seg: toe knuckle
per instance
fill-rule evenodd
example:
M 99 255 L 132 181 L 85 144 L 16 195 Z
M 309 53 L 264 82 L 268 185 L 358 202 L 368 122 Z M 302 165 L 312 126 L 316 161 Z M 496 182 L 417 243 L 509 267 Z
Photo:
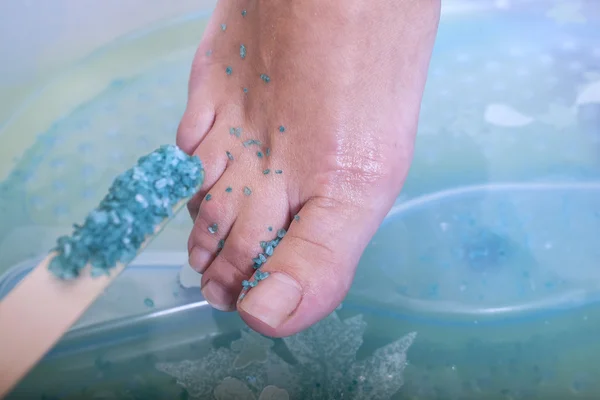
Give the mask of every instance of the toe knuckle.
M 303 236 L 297 236 L 292 233 L 288 233 L 284 239 L 287 243 L 288 247 L 295 253 L 299 260 L 301 260 L 306 264 L 310 263 L 313 264 L 317 263 L 322 265 L 331 263 L 335 254 L 335 252 L 326 244 L 315 238 L 311 238 Z
M 207 232 L 205 232 L 205 228 L 195 225 L 193 229 L 191 234 L 190 245 L 189 244 L 190 249 L 196 246 L 209 250 L 216 250 L 216 242 L 214 238 Z
M 252 259 L 257 256 L 259 250 L 256 250 L 250 241 L 244 235 L 230 234 L 226 240 L 225 247 L 218 256 L 219 259 L 228 264 L 235 270 L 242 274 L 246 279 L 253 271 L 253 264 Z
M 195 221 L 191 236 L 196 244 L 211 250 L 216 249 L 217 244 L 220 239 L 220 235 L 211 232 L 209 229 L 214 223 L 207 216 L 203 211 L 203 206 L 200 211 Z
M 250 264 L 252 258 L 257 257 L 257 251 L 247 238 L 241 235 L 231 234 L 227 239 L 226 243 L 228 251 L 227 253 L 230 254 L 230 258 L 237 261 L 237 260 L 243 261 L 244 264 Z M 239 264 L 240 262 L 236 262 Z
M 237 276 L 241 276 L 244 280 L 247 278 L 250 272 L 252 267 L 251 267 L 249 262 L 245 262 L 241 259 L 235 255 L 235 253 L 225 251 L 220 253 L 218 257 L 220 258 L 222 262 L 223 262 L 229 266 L 228 270 L 234 271 Z

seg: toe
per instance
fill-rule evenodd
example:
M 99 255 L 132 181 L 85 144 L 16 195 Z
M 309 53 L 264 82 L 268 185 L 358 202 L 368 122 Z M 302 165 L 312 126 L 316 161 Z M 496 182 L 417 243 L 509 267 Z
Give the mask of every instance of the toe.
M 198 199 L 200 203 L 191 233 L 188 242 L 189 263 L 197 272 L 204 273 L 208 266 L 222 249 L 239 212 L 243 199 L 243 194 L 239 187 L 234 190 L 235 183 L 230 186 L 226 173 L 203 197 Z
M 298 215 L 292 221 L 290 228 L 278 246 L 274 254 L 255 276 L 268 272 L 269 276 L 248 291 L 244 291 L 237 306 L 242 317 L 250 327 L 263 334 L 275 337 L 292 335 L 312 325 L 331 313 L 343 300 L 351 284 L 358 261 L 369 239 L 376 229 L 379 221 L 379 215 L 330 200 L 313 198 L 306 203 Z
M 214 108 L 209 103 L 188 100 L 188 104 L 179 125 L 176 138 L 176 142 L 179 147 L 188 154 L 192 154 L 199 145 L 202 140 L 207 134 L 213 125 L 215 116 Z
M 202 187 L 197 194 L 188 204 L 188 209 L 193 220 L 196 220 L 201 203 L 223 175 L 228 166 L 233 165 L 237 162 L 237 156 L 240 151 L 241 146 L 238 139 L 228 133 L 229 127 L 217 123 L 202 142 L 202 144 L 192 153 L 199 157 L 203 164 L 205 172 L 205 179 Z M 225 190 L 226 186 L 217 190 Z
M 236 302 L 242 287 L 242 281 L 249 279 L 255 271 L 254 266 L 255 262 L 263 251 L 260 243 L 270 241 L 276 237 L 278 226 L 286 226 L 289 217 L 287 204 L 284 200 L 276 202 L 272 199 L 283 198 L 277 195 L 277 190 L 261 193 L 256 193 L 260 190 L 268 190 L 264 187 L 255 189 L 249 196 L 243 191 L 247 186 L 241 185 L 233 189 L 242 195 L 242 209 L 224 242 L 224 246 L 217 256 L 211 259 L 211 264 L 204 272 L 202 278 L 202 291 L 205 299 L 215 307 L 221 310 L 235 310 Z

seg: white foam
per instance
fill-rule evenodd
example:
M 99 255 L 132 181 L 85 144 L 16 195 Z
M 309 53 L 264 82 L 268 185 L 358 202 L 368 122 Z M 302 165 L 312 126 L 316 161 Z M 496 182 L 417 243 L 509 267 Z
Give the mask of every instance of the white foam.
M 495 103 L 487 105 L 485 112 L 484 117 L 487 122 L 493 125 L 505 127 L 520 127 L 528 125 L 534 121 L 534 118 L 519 112 L 510 106 L 505 104 Z
M 588 104 L 600 103 L 600 80 L 591 83 L 585 86 L 581 91 L 577 97 L 575 104 L 578 106 Z

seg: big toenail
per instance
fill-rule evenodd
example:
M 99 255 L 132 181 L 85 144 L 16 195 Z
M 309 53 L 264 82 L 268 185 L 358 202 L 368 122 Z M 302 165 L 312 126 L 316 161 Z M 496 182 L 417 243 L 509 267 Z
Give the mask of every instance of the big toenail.
M 277 272 L 271 274 L 268 278 L 262 281 L 255 287 L 248 291 L 239 304 L 239 308 L 250 315 L 273 328 L 280 326 L 294 312 L 301 300 L 302 296 L 301 287 L 296 281 L 286 274 Z
M 206 267 L 212 256 L 208 250 L 195 246 L 191 251 L 189 257 L 189 263 L 195 270 L 200 271 Z
M 226 288 L 219 283 L 211 280 L 209 280 L 201 290 L 203 295 L 207 302 L 211 304 L 215 308 L 221 311 L 231 311 L 235 309 L 235 304 L 236 300 L 235 296 L 225 289 Z

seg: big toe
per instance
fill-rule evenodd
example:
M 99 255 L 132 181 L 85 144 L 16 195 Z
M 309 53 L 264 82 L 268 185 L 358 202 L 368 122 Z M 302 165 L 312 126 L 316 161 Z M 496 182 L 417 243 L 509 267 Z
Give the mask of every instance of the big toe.
M 294 217 L 289 229 L 279 243 L 273 255 L 254 275 L 251 288 L 243 290 L 238 302 L 238 309 L 242 317 L 251 328 L 267 336 L 280 337 L 292 335 L 309 327 L 331 313 L 340 304 L 347 293 L 352 282 L 358 261 L 376 227 L 377 222 L 369 212 L 360 212 L 353 207 L 330 200 L 314 198 L 306 203 L 297 216 Z

